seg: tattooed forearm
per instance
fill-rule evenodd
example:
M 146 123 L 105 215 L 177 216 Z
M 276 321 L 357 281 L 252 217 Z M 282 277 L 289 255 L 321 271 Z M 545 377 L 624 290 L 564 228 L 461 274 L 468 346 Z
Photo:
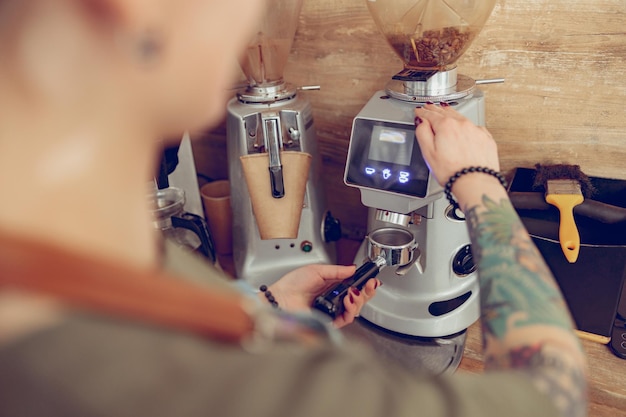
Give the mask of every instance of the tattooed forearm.
M 479 267 L 481 298 L 481 310 L 487 369 L 516 369 L 528 374 L 537 387 L 548 395 L 564 416 L 586 416 L 586 389 L 584 361 L 580 345 L 573 332 L 574 328 L 568 309 L 547 265 L 533 243 L 508 199 L 504 198 L 498 203 L 485 196 L 480 204 L 465 211 L 474 255 Z
M 472 207 L 466 214 L 475 256 L 480 268 L 480 276 L 482 311 L 490 331 L 497 338 L 504 336 L 510 326 L 522 326 L 534 324 L 549 324 L 569 329 L 573 326 L 561 294 L 553 279 L 549 269 L 525 230 L 509 200 L 505 199 L 497 203 L 484 196 L 482 207 Z

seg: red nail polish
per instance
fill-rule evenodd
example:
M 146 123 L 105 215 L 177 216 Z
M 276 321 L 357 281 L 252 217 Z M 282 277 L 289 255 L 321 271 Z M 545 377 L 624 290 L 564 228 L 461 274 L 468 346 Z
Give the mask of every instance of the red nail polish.
M 350 303 L 354 304 L 352 303 L 354 303 L 354 298 L 352 294 L 349 294 L 349 299 Z
M 441 102 L 440 105 L 442 107 L 449 107 L 449 104 L 446 102 Z
M 430 105 L 435 104 L 433 102 L 429 101 L 427 101 L 426 104 L 432 104 Z
M 420 124 L 422 123 L 422 119 L 419 117 L 415 117 L 414 122 L 414 123 L 416 127 Z
M 354 287 L 353 286 L 353 291 L 356 296 L 359 296 L 360 294 L 360 292 L 358 288 Z

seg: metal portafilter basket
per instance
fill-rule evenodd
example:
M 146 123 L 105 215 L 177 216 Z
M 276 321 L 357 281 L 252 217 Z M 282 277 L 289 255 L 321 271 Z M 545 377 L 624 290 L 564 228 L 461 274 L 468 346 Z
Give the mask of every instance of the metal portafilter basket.
M 372 231 L 366 238 L 367 242 L 368 260 L 356 270 L 355 274 L 325 292 L 315 299 L 313 307 L 334 319 L 343 313 L 344 309 L 343 301 L 350 288 L 354 287 L 360 290 L 370 278 L 374 278 L 385 266 L 398 266 L 397 274 L 402 275 L 411 267 L 419 255 L 416 242 L 412 233 L 405 229 L 393 227 L 387 227 Z

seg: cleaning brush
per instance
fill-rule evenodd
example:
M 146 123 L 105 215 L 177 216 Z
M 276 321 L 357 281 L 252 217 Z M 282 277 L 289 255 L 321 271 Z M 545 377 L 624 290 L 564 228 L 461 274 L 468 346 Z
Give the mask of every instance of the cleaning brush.
M 573 263 L 577 260 L 580 248 L 580 238 L 573 214 L 574 207 L 584 202 L 584 196 L 589 196 L 593 193 L 594 189 L 588 177 L 581 171 L 580 166 L 560 164 L 554 165 L 546 165 L 536 164 L 534 188 L 542 186 L 545 188 L 545 198 L 546 202 L 558 208 L 560 214 L 559 235 L 559 241 L 563 252 L 568 262 Z

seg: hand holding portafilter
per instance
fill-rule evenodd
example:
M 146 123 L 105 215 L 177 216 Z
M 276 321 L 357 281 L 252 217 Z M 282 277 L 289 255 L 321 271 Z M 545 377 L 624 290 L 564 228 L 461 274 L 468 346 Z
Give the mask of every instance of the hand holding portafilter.
M 313 307 L 329 315 L 334 319 L 342 313 L 344 309 L 343 300 L 352 286 L 361 289 L 370 278 L 375 278 L 384 266 L 394 266 L 410 268 L 415 260 L 415 252 L 419 253 L 413 234 L 404 228 L 394 227 L 385 227 L 374 230 L 366 236 L 367 244 L 368 261 L 358 268 L 354 275 L 317 297 L 314 302 Z M 401 275 L 407 272 L 398 268 L 396 274 Z
M 343 302 L 344 298 L 347 294 L 350 288 L 354 287 L 361 290 L 368 280 L 377 276 L 380 271 L 387 263 L 383 257 L 379 257 L 372 261 L 369 261 L 359 267 L 356 271 L 354 275 L 346 279 L 317 297 L 312 307 L 330 316 L 333 320 L 342 314 L 345 308 Z

